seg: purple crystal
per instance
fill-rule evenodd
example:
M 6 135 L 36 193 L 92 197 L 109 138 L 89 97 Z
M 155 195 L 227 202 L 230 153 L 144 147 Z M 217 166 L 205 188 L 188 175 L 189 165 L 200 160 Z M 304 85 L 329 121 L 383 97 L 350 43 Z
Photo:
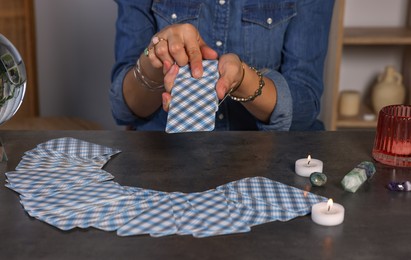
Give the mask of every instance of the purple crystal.
M 411 182 L 407 181 L 403 182 L 390 182 L 388 185 L 388 189 L 392 191 L 411 191 Z

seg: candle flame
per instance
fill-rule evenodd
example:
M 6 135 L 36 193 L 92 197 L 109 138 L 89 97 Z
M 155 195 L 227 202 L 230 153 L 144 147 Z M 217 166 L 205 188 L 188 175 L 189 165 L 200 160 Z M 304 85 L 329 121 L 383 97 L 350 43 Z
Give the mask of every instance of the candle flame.
M 307 163 L 309 166 L 311 159 L 311 155 L 308 155 L 307 159 Z
M 330 198 L 327 203 L 328 210 L 329 212 L 332 207 L 333 205 L 333 200 Z

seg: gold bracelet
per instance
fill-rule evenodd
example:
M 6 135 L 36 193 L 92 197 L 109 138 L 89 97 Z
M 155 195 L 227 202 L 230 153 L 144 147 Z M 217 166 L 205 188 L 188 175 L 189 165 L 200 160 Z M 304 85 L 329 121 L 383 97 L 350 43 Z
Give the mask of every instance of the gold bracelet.
M 139 59 L 138 59 L 135 66 L 134 65 L 133 72 L 134 76 L 143 86 L 151 91 L 156 91 L 165 89 L 164 88 L 164 84 L 157 82 L 154 81 L 149 79 L 142 74 L 140 67 L 140 63 Z
M 254 99 L 262 94 L 262 90 L 265 85 L 265 84 L 262 73 L 255 68 L 254 67 L 250 67 L 250 69 L 254 70 L 258 76 L 259 78 L 259 84 L 258 88 L 255 92 L 254 94 L 244 98 L 245 97 L 238 97 L 231 95 L 231 92 L 228 93 L 228 95 L 232 100 L 240 102 L 246 102 L 253 101 Z

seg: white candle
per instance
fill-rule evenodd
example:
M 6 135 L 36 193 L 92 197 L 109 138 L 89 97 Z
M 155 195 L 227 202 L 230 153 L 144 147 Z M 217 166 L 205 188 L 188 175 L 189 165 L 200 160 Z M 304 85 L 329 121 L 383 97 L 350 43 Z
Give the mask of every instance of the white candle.
M 304 177 L 308 177 L 314 172 L 322 172 L 323 170 L 323 162 L 317 159 L 312 159 L 310 155 L 306 158 L 302 159 L 298 159 L 295 163 L 295 172 L 299 175 Z
M 327 226 L 333 226 L 341 224 L 343 222 L 345 210 L 343 206 L 337 203 L 333 203 L 333 199 L 329 199 L 328 202 L 324 202 L 318 203 L 312 206 L 311 217 L 314 222 L 320 225 Z

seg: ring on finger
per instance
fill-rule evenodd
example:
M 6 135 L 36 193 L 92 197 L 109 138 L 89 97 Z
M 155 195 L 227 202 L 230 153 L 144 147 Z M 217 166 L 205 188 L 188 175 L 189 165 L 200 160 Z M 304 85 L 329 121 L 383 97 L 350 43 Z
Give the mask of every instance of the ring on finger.
M 153 48 L 154 47 L 148 47 L 144 49 L 144 54 L 147 58 L 148 57 L 150 52 Z
M 151 50 L 155 48 L 154 47 L 162 41 L 167 41 L 166 39 L 159 37 L 156 36 L 152 38 L 152 40 L 153 46 L 145 48 L 144 50 L 144 54 L 147 58 L 148 57 Z
M 154 47 L 162 41 L 167 41 L 166 39 L 159 37 L 156 36 L 152 38 L 153 47 Z

